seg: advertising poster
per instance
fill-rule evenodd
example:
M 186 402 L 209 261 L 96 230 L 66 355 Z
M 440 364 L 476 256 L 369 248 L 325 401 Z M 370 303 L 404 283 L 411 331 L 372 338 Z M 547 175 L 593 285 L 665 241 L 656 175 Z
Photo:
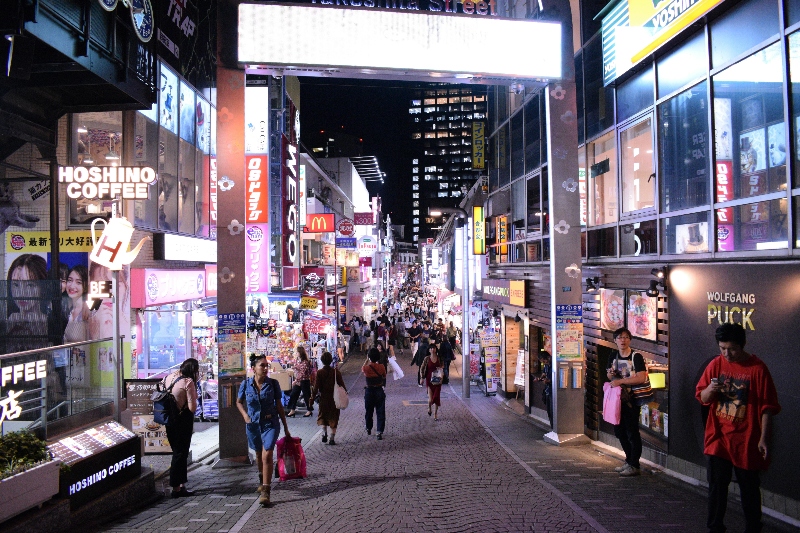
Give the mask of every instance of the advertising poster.
M 525 350 L 518 350 L 514 383 L 515 386 L 520 387 L 525 387 Z
M 600 289 L 600 316 L 601 328 L 613 331 L 624 326 L 625 314 L 625 303 L 624 298 L 625 294 L 625 290 Z
M 677 254 L 690 253 L 699 253 L 708 252 L 708 222 L 696 222 L 688 224 L 678 224 L 675 228 L 675 249 Z
M 480 361 L 481 349 L 480 344 L 476 343 L 469 343 L 470 363 L 470 375 L 472 379 L 478 378 L 476 377 L 480 375 Z
M 556 355 L 558 361 L 578 360 L 582 359 L 583 351 L 583 336 L 582 307 L 579 303 L 578 305 L 556 305 Z
M 151 454 L 172 453 L 166 434 L 166 428 L 154 422 L 153 417 L 153 404 L 151 397 L 160 380 L 125 380 L 125 386 L 127 402 L 127 409 L 132 413 L 130 429 L 136 434 L 140 436 L 144 444 L 144 454 Z
M 218 361 L 220 377 L 237 376 L 244 376 L 246 372 L 245 358 L 246 336 L 246 322 L 245 313 L 218 314 Z
M 629 291 L 628 296 L 628 327 L 634 336 L 643 338 L 655 341 L 657 337 L 657 298 L 652 298 L 646 295 L 644 291 Z
M 496 394 L 501 378 L 501 373 L 500 350 L 499 346 L 488 346 L 484 348 L 486 375 L 486 390 L 487 394 Z

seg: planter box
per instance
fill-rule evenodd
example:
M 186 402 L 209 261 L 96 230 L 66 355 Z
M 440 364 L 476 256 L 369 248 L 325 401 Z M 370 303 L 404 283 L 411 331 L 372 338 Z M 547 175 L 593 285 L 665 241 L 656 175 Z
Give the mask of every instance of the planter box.
M 39 466 L 7 478 L 0 480 L 0 502 L 4 502 L 0 506 L 0 523 L 5 521 L 25 511 L 38 506 L 50 499 L 59 492 L 59 477 L 60 461 L 50 461 Z

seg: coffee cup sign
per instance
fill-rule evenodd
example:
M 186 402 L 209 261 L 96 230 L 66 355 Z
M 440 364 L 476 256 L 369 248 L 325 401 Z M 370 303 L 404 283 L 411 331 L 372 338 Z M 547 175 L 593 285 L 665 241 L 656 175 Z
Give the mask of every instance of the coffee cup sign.
M 90 254 L 90 260 L 108 268 L 113 271 L 120 271 L 124 265 L 128 265 L 134 261 L 145 241 L 150 240 L 149 236 L 142 239 L 132 251 L 128 250 L 134 228 L 124 217 L 114 217 L 107 222 L 103 219 L 96 219 L 92 221 L 91 227 L 93 248 Z M 96 239 L 95 226 L 100 220 L 104 223 L 105 227 L 99 239 Z

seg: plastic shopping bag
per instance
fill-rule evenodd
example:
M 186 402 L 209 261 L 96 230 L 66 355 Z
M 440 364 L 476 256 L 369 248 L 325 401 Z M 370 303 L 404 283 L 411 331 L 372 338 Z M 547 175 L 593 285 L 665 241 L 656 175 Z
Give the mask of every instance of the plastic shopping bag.
M 606 382 L 603 387 L 604 391 L 603 410 L 603 419 L 608 422 L 614 425 L 619 425 L 621 420 L 621 387 L 612 387 L 610 383 Z
M 398 380 L 404 377 L 404 374 L 400 366 L 396 361 L 396 357 L 393 356 L 388 359 L 390 368 L 392 369 L 392 373 L 394 378 L 394 380 Z
M 301 439 L 294 437 L 283 437 L 278 440 L 276 445 L 278 458 L 278 472 L 281 481 L 306 477 L 306 460 L 304 452 L 301 445 Z

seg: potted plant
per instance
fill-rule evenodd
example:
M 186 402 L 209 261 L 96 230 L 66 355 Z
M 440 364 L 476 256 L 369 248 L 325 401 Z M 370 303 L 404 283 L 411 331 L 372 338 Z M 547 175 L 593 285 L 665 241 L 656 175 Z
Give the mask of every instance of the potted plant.
M 40 505 L 59 492 L 59 474 L 60 462 L 52 460 L 44 442 L 31 432 L 13 432 L 0 437 L 0 500 L 3 504 L 0 508 L 0 523 L 27 510 Z

